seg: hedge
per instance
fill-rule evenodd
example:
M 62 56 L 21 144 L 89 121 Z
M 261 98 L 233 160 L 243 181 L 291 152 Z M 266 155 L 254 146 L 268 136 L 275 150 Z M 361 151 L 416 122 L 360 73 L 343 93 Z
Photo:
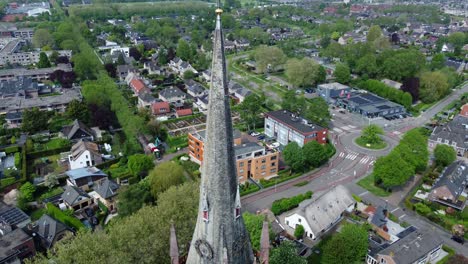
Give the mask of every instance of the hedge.
M 105 169 L 109 168 L 110 166 L 119 162 L 120 161 L 120 157 L 117 157 L 117 158 L 110 160 L 106 161 L 95 166 L 97 168 L 102 170 Z
M 12 146 L 5 148 L 4 151 L 7 155 L 8 154 L 18 152 L 20 151 L 20 148 L 17 146 Z
M 14 155 L 14 164 L 16 168 L 20 168 L 21 164 L 21 156 L 19 152 L 16 152 Z
M 75 229 L 76 230 L 80 230 L 86 227 L 85 226 L 79 219 L 78 219 L 72 216 L 70 216 L 66 214 L 58 208 L 51 203 L 46 204 L 47 214 L 49 215 L 56 220 L 60 221 L 66 225 L 71 227 Z
M 304 194 L 300 194 L 296 196 L 289 198 L 284 198 L 277 200 L 274 201 L 272 205 L 271 210 L 275 215 L 279 215 L 282 213 L 290 210 L 297 207 L 301 202 L 312 197 L 313 191 L 309 191 Z
M 16 181 L 17 180 L 13 177 L 7 177 L 9 178 L 4 178 L 0 179 L 0 187 L 4 187 L 14 184 Z
M 43 157 L 45 157 L 62 153 L 70 150 L 70 146 L 65 146 L 63 147 L 45 150 L 43 151 L 39 151 L 28 153 L 27 156 L 28 159 L 35 159 Z

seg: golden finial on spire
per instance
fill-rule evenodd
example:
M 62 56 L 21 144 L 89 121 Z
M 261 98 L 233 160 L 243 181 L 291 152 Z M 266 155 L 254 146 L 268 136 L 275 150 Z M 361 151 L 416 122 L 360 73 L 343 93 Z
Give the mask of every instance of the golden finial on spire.
M 223 10 L 221 8 L 217 8 L 215 11 L 217 15 L 221 15 L 223 12 Z

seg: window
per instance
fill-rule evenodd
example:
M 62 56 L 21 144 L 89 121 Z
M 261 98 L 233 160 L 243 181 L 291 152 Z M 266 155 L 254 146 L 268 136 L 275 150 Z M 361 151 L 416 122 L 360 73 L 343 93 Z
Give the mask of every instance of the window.
M 235 210 L 235 215 L 236 219 L 240 217 L 240 213 L 241 211 L 240 207 L 236 207 Z
M 273 162 L 272 161 L 271 166 L 275 166 L 276 164 L 277 163 Z
M 275 167 L 273 170 L 272 168 L 270 172 L 272 173 L 275 173 L 276 171 Z
M 240 156 L 237 156 L 237 159 L 242 159 L 242 155 L 238 155 Z
M 277 156 L 272 156 L 271 159 L 272 161 L 277 159 Z
M 446 139 L 444 142 L 445 144 L 449 144 L 449 140 Z
M 266 165 L 262 165 L 261 168 L 262 170 L 266 169 Z
M 203 220 L 206 222 L 208 222 L 209 215 L 208 214 L 208 210 L 205 209 L 203 212 Z
M 244 165 L 244 162 L 240 162 L 239 165 L 241 167 L 245 166 Z
M 267 124 L 266 127 L 268 130 L 270 128 L 269 124 Z
M 380 261 L 381 264 L 386 264 L 386 260 L 382 258 Z
M 442 142 L 442 138 L 437 138 L 437 142 Z
M 266 161 L 266 159 L 262 159 L 261 163 L 265 163 Z
M 239 173 L 244 173 L 244 171 L 245 170 L 241 169 L 240 168 Z
M 301 223 L 301 219 L 299 217 L 298 222 Z

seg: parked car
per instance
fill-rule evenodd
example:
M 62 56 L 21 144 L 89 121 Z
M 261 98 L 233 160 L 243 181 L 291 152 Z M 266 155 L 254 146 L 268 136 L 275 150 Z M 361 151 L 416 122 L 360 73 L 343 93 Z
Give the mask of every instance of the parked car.
M 260 133 L 255 131 L 251 131 L 250 134 L 250 135 L 256 137 L 254 136 L 259 136 L 260 134 Z
M 304 92 L 309 93 L 313 93 L 313 89 L 309 88 L 308 88 L 304 90 L 306 91 Z
M 92 208 L 87 208 L 86 207 L 85 212 L 88 217 L 90 217 L 94 216 L 94 212 Z
M 277 142 L 273 142 L 270 146 L 272 148 L 278 148 L 280 145 L 281 144 Z
M 346 114 L 346 111 L 344 109 L 340 109 L 339 112 L 339 113 L 344 114 Z
M 462 244 L 463 246 L 464 242 L 464 238 L 459 236 L 454 235 L 451 239 L 458 243 Z
M 265 135 L 259 135 L 257 138 L 257 140 L 264 140 L 265 139 Z
M 93 216 L 93 217 L 90 218 L 90 220 L 91 224 L 95 226 L 98 225 L 98 219 L 97 218 Z

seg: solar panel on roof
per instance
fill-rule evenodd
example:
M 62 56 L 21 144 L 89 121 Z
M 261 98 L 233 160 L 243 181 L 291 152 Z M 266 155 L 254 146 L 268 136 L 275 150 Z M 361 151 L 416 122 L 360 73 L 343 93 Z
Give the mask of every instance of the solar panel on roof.
M 405 237 L 411 233 L 417 230 L 417 228 L 413 226 L 411 226 L 397 234 L 397 237 L 400 238 L 400 239 Z
M 1 212 L 0 213 L 0 219 L 4 220 L 6 222 L 11 225 L 15 225 L 20 223 L 29 219 L 29 216 L 19 209 L 15 207 L 11 208 L 10 208 Z
M 370 101 L 371 102 L 375 103 L 376 102 L 380 102 L 385 100 L 385 99 L 378 97 L 372 94 L 367 93 L 367 94 L 360 95 L 364 98 Z
M 369 102 L 369 101 L 363 98 L 359 97 L 352 97 L 354 98 L 350 98 L 349 100 L 358 104 L 368 104 Z
M 381 109 L 385 109 L 392 108 L 390 106 L 386 105 L 379 105 L 381 106 L 377 106 L 377 108 L 383 110 Z

